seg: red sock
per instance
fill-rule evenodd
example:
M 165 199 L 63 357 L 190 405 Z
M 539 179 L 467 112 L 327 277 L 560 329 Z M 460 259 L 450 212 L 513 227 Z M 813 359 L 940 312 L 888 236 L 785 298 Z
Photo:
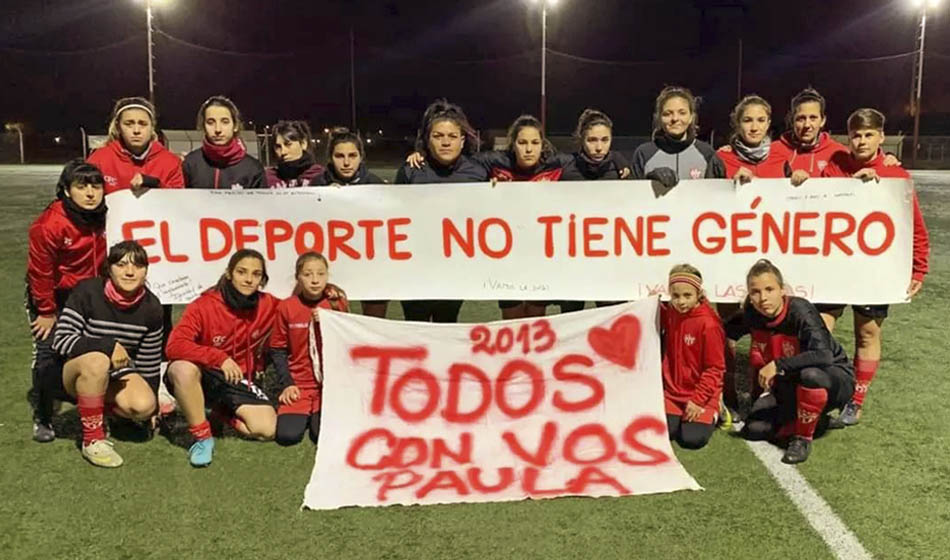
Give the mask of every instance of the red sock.
M 818 420 L 824 409 L 827 403 L 828 396 L 826 389 L 816 388 L 808 388 L 800 385 L 796 387 L 797 405 L 797 412 L 795 424 L 795 435 L 811 440 L 813 436 Z
M 212 437 L 211 428 L 209 422 L 206 420 L 201 423 L 193 426 L 189 426 L 189 430 L 191 434 L 192 434 L 196 441 L 200 441 L 208 439 Z
M 854 364 L 856 375 L 856 380 L 855 391 L 852 398 L 853 402 L 862 406 L 871 382 L 878 368 L 879 360 L 872 360 L 855 357 Z
M 82 395 L 78 395 L 77 400 L 77 407 L 82 425 L 83 441 L 83 446 L 87 445 L 96 440 L 103 440 L 106 438 L 105 434 L 103 416 L 104 402 L 104 394 L 94 396 Z

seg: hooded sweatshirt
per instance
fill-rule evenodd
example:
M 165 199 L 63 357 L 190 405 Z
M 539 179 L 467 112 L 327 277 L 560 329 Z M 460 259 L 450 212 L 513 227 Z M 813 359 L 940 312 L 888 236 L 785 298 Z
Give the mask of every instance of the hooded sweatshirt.
M 787 163 L 785 167 L 786 176 L 791 176 L 792 172 L 799 170 L 807 171 L 811 177 L 820 176 L 825 168 L 829 163 L 833 155 L 839 152 L 848 152 L 847 148 L 833 139 L 827 132 L 821 132 L 816 143 L 811 146 L 804 146 L 795 138 L 793 133 L 786 132 L 772 145 L 772 150 L 781 156 Z
M 143 186 L 155 188 L 181 188 L 185 185 L 180 158 L 168 150 L 157 141 L 152 141 L 145 152 L 137 157 L 127 150 L 119 140 L 111 140 L 104 146 L 92 152 L 86 161 L 97 166 L 102 173 L 105 181 L 105 195 L 119 190 L 131 188 L 131 180 L 137 174 L 143 174 Z
M 725 367 L 725 335 L 718 314 L 704 301 L 684 315 L 666 304 L 661 305 L 661 320 L 664 348 L 662 362 L 662 370 L 665 398 L 682 409 L 688 401 L 706 409 L 711 409 L 710 417 L 718 411 Z
M 249 309 L 238 309 L 227 303 L 223 294 L 216 288 L 211 288 L 187 306 L 180 320 L 169 336 L 166 352 L 169 361 L 186 360 L 203 369 L 219 369 L 225 360 L 231 358 L 242 368 L 249 383 L 254 382 L 254 375 L 265 368 L 265 353 L 274 323 L 278 299 L 265 292 L 257 292 L 257 304 Z

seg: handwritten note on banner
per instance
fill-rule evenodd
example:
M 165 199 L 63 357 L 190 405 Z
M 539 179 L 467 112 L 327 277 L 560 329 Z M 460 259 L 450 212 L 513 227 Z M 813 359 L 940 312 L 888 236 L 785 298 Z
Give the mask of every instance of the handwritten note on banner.
M 756 180 L 737 189 L 730 180 L 685 181 L 667 193 L 647 181 L 478 184 L 239 190 L 155 189 L 138 198 L 126 190 L 108 195 L 108 242 L 131 238 L 142 241 L 151 255 L 150 283 L 164 303 L 185 303 L 216 282 L 231 254 L 244 246 L 258 249 L 269 260 L 270 292 L 282 297 L 291 292 L 295 258 L 304 251 L 317 250 L 330 258 L 332 278 L 354 299 L 406 299 L 629 300 L 646 297 L 652 288 L 664 285 L 670 266 L 687 261 L 702 270 L 709 298 L 714 301 L 739 301 L 745 294 L 744 272 L 759 258 L 768 257 L 785 272 L 789 292 L 817 302 L 881 304 L 903 302 L 910 277 L 912 232 L 911 207 L 912 182 L 893 179 L 864 183 L 856 179 L 812 179 L 796 189 L 786 180 Z
M 563 496 L 623 496 L 701 488 L 676 460 L 668 440 L 662 397 L 659 341 L 656 330 L 656 299 L 545 318 L 487 323 L 439 325 L 390 321 L 331 312 L 321 313 L 325 380 L 321 432 L 314 470 L 305 491 L 304 506 L 313 509 L 382 505 L 505 501 Z

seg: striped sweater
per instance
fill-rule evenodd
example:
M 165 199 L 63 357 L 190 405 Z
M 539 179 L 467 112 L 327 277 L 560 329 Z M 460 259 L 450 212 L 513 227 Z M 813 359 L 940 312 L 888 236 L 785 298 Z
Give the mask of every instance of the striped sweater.
M 136 306 L 127 310 L 118 309 L 107 300 L 104 293 L 105 278 L 90 278 L 79 283 L 69 297 L 56 325 L 53 337 L 53 349 L 68 360 L 90 352 L 100 352 L 111 358 L 116 343 L 122 344 L 132 361 L 131 366 L 110 371 L 110 377 L 116 379 L 130 373 L 138 373 L 157 391 L 159 380 L 163 333 L 163 317 L 161 304 L 156 296 L 146 289 L 146 294 Z

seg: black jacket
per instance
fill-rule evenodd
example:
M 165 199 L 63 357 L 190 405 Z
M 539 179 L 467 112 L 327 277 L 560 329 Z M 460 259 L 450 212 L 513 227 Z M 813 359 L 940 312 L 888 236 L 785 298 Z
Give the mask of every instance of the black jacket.
M 228 167 L 218 167 L 209 160 L 200 148 L 191 152 L 186 156 L 182 165 L 186 188 L 226 189 L 239 188 L 247 189 L 268 187 L 264 168 L 258 160 L 249 155 L 245 155 L 243 159 L 236 164 Z
M 849 372 L 853 371 L 851 363 L 843 348 L 834 338 L 828 330 L 815 306 L 805 299 L 797 297 L 788 297 L 781 315 L 775 318 L 768 318 L 760 314 L 751 304 L 747 302 L 741 315 L 730 320 L 726 326 L 727 337 L 736 341 L 745 334 L 751 334 L 754 342 L 764 342 L 774 337 L 784 337 L 798 342 L 798 353 L 792 356 L 774 357 L 778 369 L 795 372 L 807 367 L 825 367 L 834 365 Z
M 334 170 L 332 163 L 328 163 L 323 173 L 314 178 L 311 184 L 316 186 L 339 185 L 343 186 L 347 185 L 380 184 L 384 184 L 385 182 L 366 168 L 365 164 L 361 162 L 359 167 L 353 177 L 347 180 L 337 175 Z
M 475 163 L 465 155 L 461 155 L 452 166 L 448 167 L 441 166 L 428 159 L 422 169 L 417 169 L 405 164 L 398 170 L 394 183 L 399 184 L 455 183 L 470 182 L 480 182 L 488 180 L 488 171 L 485 166 Z
M 580 151 L 573 154 L 559 154 L 558 157 L 563 163 L 560 181 L 610 180 L 621 180 L 621 173 L 624 168 L 630 168 L 629 162 L 618 151 L 610 151 L 602 161 L 596 162 L 590 159 L 584 152 Z

